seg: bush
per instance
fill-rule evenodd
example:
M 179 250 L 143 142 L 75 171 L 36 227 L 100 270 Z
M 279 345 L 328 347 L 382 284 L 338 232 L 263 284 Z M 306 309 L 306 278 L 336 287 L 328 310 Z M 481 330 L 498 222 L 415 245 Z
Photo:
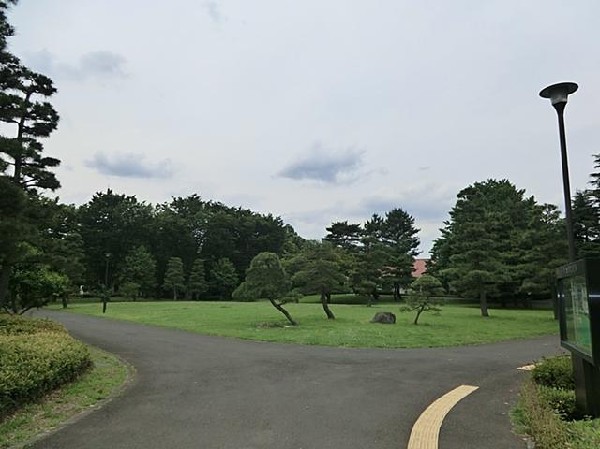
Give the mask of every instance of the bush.
M 576 405 L 575 390 L 568 390 L 550 387 L 542 385 L 538 385 L 538 392 L 542 400 L 546 401 L 551 409 L 556 413 L 564 420 L 569 420 L 567 421 L 583 418 L 577 411 Z
M 568 424 L 568 430 L 571 437 L 572 445 L 572 449 L 595 449 L 600 447 L 600 419 L 588 420 L 575 421 Z
M 573 370 L 570 356 L 566 355 L 567 356 L 561 356 L 541 359 L 543 360 L 537 363 L 532 371 L 532 379 L 536 384 L 565 390 L 572 390 L 575 388 L 575 384 L 573 374 Z
M 0 315 L 0 420 L 25 403 L 37 400 L 45 394 L 58 387 L 73 380 L 91 366 L 91 358 L 86 346 L 69 336 L 63 327 L 46 320 L 30 320 L 20 317 Z
M 33 334 L 43 332 L 58 332 L 65 333 L 66 329 L 61 324 L 45 319 L 31 319 L 16 315 L 4 314 L 0 313 L 0 336 L 6 335 L 10 335 Z
M 513 416 L 515 420 L 535 441 L 535 449 L 597 449 L 600 445 L 600 420 L 581 419 L 581 415 L 577 412 L 571 361 L 569 356 L 561 356 L 544 359 L 538 363 L 532 372 L 532 376 L 523 384 L 517 408 Z

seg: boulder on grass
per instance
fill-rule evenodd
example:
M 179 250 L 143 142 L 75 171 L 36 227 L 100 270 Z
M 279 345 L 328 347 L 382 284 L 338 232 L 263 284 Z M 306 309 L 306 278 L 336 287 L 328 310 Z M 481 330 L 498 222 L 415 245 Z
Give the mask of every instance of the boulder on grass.
M 390 312 L 377 312 L 374 316 L 370 322 L 372 323 L 391 324 L 395 324 L 396 322 L 396 317 L 394 313 Z

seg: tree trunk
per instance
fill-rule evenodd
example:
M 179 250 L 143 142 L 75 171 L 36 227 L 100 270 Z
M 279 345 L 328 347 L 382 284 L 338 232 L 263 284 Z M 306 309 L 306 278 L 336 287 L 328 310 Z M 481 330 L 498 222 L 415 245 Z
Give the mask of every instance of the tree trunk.
M 480 293 L 480 303 L 481 315 L 484 317 L 489 317 L 488 311 L 487 298 L 487 292 L 483 289 Z
M 398 282 L 394 282 L 394 300 L 395 302 L 399 302 L 400 300 L 400 285 Z
M 287 310 L 286 310 L 279 304 L 273 299 L 269 298 L 269 300 L 274 307 L 283 314 L 285 315 L 285 316 L 292 325 L 295 326 L 297 325 L 297 322 L 295 322 Z
M 329 308 L 328 303 L 328 299 L 329 295 L 324 292 L 321 292 L 321 301 L 323 309 L 328 319 L 335 319 L 335 317 L 333 313 Z
M 173 300 L 176 301 L 177 299 L 177 292 L 176 287 L 173 287 Z
M 424 308 L 426 307 L 422 306 L 417 309 L 417 313 L 413 322 L 414 325 L 416 325 L 418 324 L 418 320 L 420 316 L 420 315 L 424 310 Z

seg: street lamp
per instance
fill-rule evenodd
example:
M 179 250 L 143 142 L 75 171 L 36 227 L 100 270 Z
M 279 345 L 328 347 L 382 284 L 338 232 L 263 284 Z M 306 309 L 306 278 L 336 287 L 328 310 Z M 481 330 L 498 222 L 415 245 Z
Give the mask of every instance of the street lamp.
M 540 92 L 540 96 L 549 99 L 558 116 L 562 170 L 563 189 L 565 206 L 565 215 L 570 263 L 556 270 L 559 283 L 559 313 L 561 333 L 561 345 L 571 351 L 575 384 L 577 408 L 585 414 L 595 417 L 600 416 L 600 371 L 598 367 L 600 363 L 600 336 L 595 329 L 600 321 L 600 308 L 596 296 L 599 266 L 593 261 L 582 260 L 576 261 L 577 256 L 575 246 L 566 143 L 564 119 L 564 111 L 569 95 L 577 92 L 578 84 L 571 82 L 563 82 L 548 86 Z
M 105 272 L 103 302 L 102 313 L 105 313 L 106 311 L 109 294 L 108 278 L 109 270 L 109 262 L 111 255 L 111 253 L 106 253 L 105 256 Z
M 539 95 L 544 98 L 549 98 L 558 115 L 560 141 L 562 165 L 562 170 L 563 190 L 565 206 L 565 214 L 567 235 L 569 254 L 569 259 L 572 263 L 576 258 L 576 253 L 573 228 L 573 223 L 568 165 L 564 119 L 564 110 L 567 103 L 568 95 L 575 93 L 579 86 L 573 82 L 563 82 L 548 86 L 541 91 Z

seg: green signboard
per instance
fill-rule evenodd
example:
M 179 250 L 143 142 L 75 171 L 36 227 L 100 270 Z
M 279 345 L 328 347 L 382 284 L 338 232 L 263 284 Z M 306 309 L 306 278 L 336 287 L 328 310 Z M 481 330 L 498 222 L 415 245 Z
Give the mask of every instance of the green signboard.
M 587 288 L 586 281 L 584 276 L 574 276 L 563 281 L 564 305 L 565 316 L 566 338 L 571 344 L 590 357 L 592 357 L 591 334 Z
M 600 261 L 583 259 L 558 268 L 557 273 L 560 311 L 561 343 L 565 348 L 577 353 L 591 363 L 600 362 L 597 352 L 600 348 L 593 343 L 599 338 L 597 325 L 592 327 L 592 323 L 597 323 L 600 316 L 597 316 L 599 310 L 598 301 L 600 290 Z

